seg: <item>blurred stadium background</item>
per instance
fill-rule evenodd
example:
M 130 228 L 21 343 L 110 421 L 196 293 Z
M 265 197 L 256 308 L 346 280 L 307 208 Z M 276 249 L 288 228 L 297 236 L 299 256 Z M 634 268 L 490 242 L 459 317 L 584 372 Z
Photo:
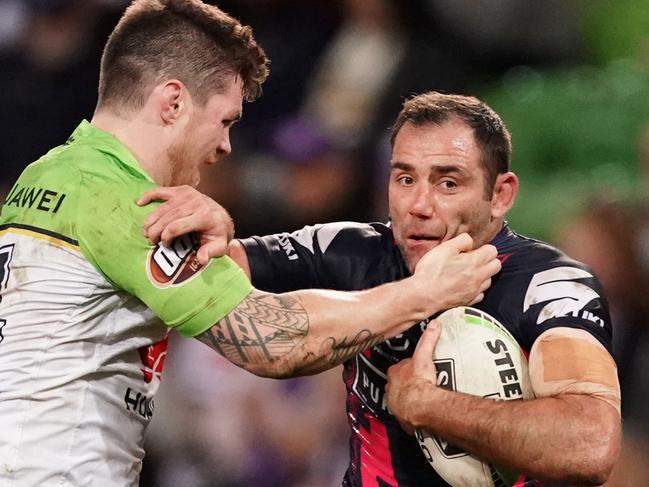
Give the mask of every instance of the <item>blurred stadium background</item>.
M 608 289 L 616 327 L 615 350 L 622 385 L 625 440 L 622 458 L 608 486 L 649 486 L 649 282 L 649 0 L 221 0 L 218 5 L 251 26 L 272 60 L 272 73 L 261 100 L 244 108 L 244 118 L 233 133 L 234 154 L 204 177 L 202 189 L 224 205 L 234 215 L 238 237 L 299 228 L 305 224 L 343 219 L 365 221 L 386 220 L 386 165 L 389 158 L 389 128 L 405 96 L 432 89 L 473 94 L 485 99 L 501 114 L 512 132 L 514 147 L 513 167 L 522 179 L 521 194 L 509 220 L 518 231 L 553 242 L 594 268 Z M 237 370 L 200 344 L 174 338 L 148 439 L 142 486 L 246 487 L 251 486 L 325 487 L 339 485 L 348 459 L 343 387 L 339 369 L 313 378 L 277 381 L 259 379 Z M 23 167 L 54 146 L 63 143 L 82 118 L 90 118 L 94 107 L 101 47 L 128 1 L 118 0 L 0 0 L 0 92 L 4 106 L 0 123 L 0 195 L 7 191 Z

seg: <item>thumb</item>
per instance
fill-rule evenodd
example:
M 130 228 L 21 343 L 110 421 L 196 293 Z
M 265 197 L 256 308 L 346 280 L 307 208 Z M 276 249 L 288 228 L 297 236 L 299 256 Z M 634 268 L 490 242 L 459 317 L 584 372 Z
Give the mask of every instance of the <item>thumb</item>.
M 203 245 L 198 249 L 197 253 L 197 257 L 198 261 L 202 266 L 206 266 L 209 262 L 210 258 L 209 252 L 206 245 Z
M 473 246 L 473 240 L 471 236 L 467 233 L 463 233 L 449 240 L 442 244 L 450 247 L 454 248 L 460 252 L 465 252 L 471 250 Z
M 436 320 L 432 320 L 428 325 L 421 337 L 414 352 L 413 359 L 415 367 L 418 368 L 422 367 L 429 368 L 433 365 L 433 355 L 435 347 L 441 334 L 441 323 Z
M 197 253 L 197 257 L 199 261 L 202 265 L 207 265 L 207 264 L 211 258 L 216 258 L 221 257 L 227 254 L 228 247 L 224 239 L 217 239 L 208 242 L 202 245 L 199 249 Z

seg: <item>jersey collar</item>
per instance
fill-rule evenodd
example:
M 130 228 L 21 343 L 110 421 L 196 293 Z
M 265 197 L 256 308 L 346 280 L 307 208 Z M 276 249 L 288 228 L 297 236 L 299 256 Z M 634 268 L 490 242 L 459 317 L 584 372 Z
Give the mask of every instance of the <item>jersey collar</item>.
M 139 179 L 144 179 L 156 184 L 144 170 L 129 150 L 114 136 L 94 126 L 86 120 L 83 120 L 77 127 L 67 141 L 65 145 L 76 144 L 85 144 L 90 145 L 97 150 L 112 156 L 130 173 L 135 177 Z
M 509 227 L 508 223 L 505 221 L 502 227 L 496 236 L 491 240 L 490 244 L 494 245 L 496 248 L 500 249 L 505 242 L 509 240 L 513 233 Z

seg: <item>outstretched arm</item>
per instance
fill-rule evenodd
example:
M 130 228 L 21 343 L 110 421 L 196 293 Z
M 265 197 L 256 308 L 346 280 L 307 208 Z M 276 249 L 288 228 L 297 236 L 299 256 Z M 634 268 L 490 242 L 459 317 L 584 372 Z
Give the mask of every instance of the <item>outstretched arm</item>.
M 286 377 L 316 373 L 335 366 L 364 350 L 401 333 L 414 324 L 443 309 L 482 299 L 482 293 L 490 285 L 490 279 L 500 268 L 494 247 L 489 246 L 467 253 L 473 242 L 466 233 L 439 246 L 422 258 L 413 276 L 398 282 L 383 285 L 366 291 L 344 292 L 321 290 L 304 290 L 281 294 L 271 294 L 256 290 L 228 315 L 198 338 L 226 357 L 230 361 L 258 375 L 274 377 Z
M 540 479 L 574 485 L 601 485 L 609 477 L 618 453 L 621 437 L 619 388 L 614 361 L 602 345 L 587 332 L 569 328 L 556 328 L 546 331 L 534 344 L 529 357 L 529 371 L 536 399 L 525 401 L 496 401 L 445 390 L 436 386 L 435 369 L 431 356 L 440 333 L 440 326 L 429 325 L 429 329 L 424 333 L 412 360 L 403 361 L 389 369 L 387 391 L 388 405 L 406 429 L 421 428 L 438 435 L 483 459 L 499 465 L 510 467 Z
M 483 291 L 490 285 L 490 277 L 501 269 L 493 246 L 489 246 L 470 252 L 472 242 L 467 234 L 439 246 L 420 261 L 414 276 L 399 283 L 390 284 L 368 291 L 349 293 L 309 290 L 276 295 L 255 291 L 225 318 L 198 338 L 221 353 L 234 363 L 259 375 L 278 377 L 311 374 L 333 367 L 362 351 L 402 332 L 410 326 L 443 309 L 481 300 Z M 190 231 L 199 232 L 201 239 L 200 262 L 224 254 L 229 242 L 229 256 L 251 277 L 245 248 L 238 242 L 231 239 L 229 215 L 221 206 L 192 188 L 186 187 L 156 188 L 143 195 L 137 204 L 144 205 L 153 200 L 165 200 L 146 218 L 144 232 L 151 242 L 161 241 L 169 246 L 173 239 Z

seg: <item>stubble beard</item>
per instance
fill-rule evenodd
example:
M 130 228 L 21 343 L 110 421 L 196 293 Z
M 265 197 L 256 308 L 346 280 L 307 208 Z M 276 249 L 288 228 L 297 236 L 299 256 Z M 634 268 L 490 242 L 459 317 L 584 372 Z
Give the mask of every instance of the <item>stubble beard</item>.
M 169 162 L 169 186 L 189 185 L 195 188 L 199 182 L 195 180 L 193 172 L 190 172 L 191 164 L 191 154 L 184 141 L 182 141 L 169 147 L 167 154 Z

